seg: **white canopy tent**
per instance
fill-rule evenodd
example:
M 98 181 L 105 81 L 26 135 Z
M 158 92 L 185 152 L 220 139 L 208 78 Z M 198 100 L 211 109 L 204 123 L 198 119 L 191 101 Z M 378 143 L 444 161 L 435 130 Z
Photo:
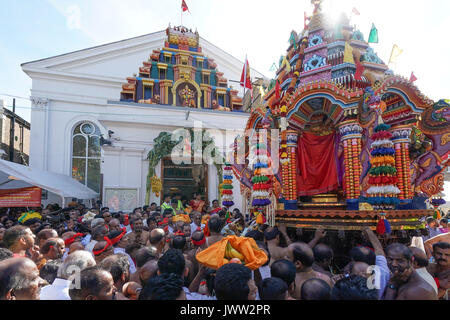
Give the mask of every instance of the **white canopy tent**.
M 29 167 L 3 160 L 0 160 L 0 189 L 4 190 L 26 188 L 36 186 L 49 191 L 60 196 L 63 200 L 63 207 L 65 204 L 65 198 L 75 198 L 84 200 L 97 198 L 98 194 L 86 186 L 75 180 L 69 176 L 58 174 Z

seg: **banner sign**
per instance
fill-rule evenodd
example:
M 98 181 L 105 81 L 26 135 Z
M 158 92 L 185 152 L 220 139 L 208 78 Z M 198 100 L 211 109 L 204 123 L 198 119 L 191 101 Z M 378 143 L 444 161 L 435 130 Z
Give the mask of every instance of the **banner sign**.
M 30 187 L 32 188 L 14 189 L 4 190 L 0 190 L 0 207 L 39 207 L 41 204 L 41 199 L 42 189 L 38 187 Z

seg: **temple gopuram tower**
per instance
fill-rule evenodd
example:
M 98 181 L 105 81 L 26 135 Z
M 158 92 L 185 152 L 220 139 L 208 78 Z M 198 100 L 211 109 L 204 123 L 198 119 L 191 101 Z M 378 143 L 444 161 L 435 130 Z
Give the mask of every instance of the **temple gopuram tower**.
M 121 101 L 149 104 L 158 104 L 225 111 L 242 111 L 242 98 L 238 97 L 238 91 L 230 88 L 224 74 L 218 70 L 216 62 L 203 54 L 200 46 L 198 33 L 181 26 L 173 28 L 169 26 L 166 31 L 167 38 L 162 49 L 153 51 L 148 60 L 143 62 L 138 75 L 127 78 L 128 83 L 123 85 L 121 96 Z

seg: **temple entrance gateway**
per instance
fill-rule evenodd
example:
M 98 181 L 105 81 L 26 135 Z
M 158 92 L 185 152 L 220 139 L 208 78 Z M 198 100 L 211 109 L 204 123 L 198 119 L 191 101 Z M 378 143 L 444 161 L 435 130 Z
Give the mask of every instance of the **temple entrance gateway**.
M 162 162 L 162 179 L 163 191 L 161 195 L 162 202 L 164 195 L 172 195 L 177 193 L 191 201 L 193 193 L 201 193 L 203 196 L 205 201 L 208 202 L 208 166 L 204 164 L 199 165 L 195 165 L 193 160 L 190 164 L 175 165 L 170 158 L 164 158 Z

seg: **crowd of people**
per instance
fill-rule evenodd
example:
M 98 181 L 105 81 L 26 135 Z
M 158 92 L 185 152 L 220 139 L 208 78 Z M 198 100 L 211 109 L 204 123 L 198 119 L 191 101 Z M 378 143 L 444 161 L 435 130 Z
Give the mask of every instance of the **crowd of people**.
M 366 228 L 356 236 L 355 245 L 344 256 L 336 253 L 336 238 L 332 231 L 292 229 L 284 226 L 274 227 L 256 223 L 256 219 L 237 210 L 230 212 L 215 200 L 210 205 L 197 193 L 190 202 L 177 195 L 166 195 L 161 206 L 154 204 L 134 209 L 132 213 L 112 212 L 106 207 L 87 208 L 81 204 L 71 202 L 67 208 L 60 208 L 56 205 L 28 210 L 8 210 L 0 213 L 0 300 L 439 300 L 448 300 L 450 273 L 450 236 L 447 217 L 440 220 L 427 218 L 427 229 L 417 233 L 410 233 L 406 240 L 397 241 L 395 237 L 379 237 L 370 228 Z M 198 262 L 196 256 L 230 236 L 252 239 L 267 257 L 264 264 L 253 270 L 238 261 L 227 263 L 216 270 Z

